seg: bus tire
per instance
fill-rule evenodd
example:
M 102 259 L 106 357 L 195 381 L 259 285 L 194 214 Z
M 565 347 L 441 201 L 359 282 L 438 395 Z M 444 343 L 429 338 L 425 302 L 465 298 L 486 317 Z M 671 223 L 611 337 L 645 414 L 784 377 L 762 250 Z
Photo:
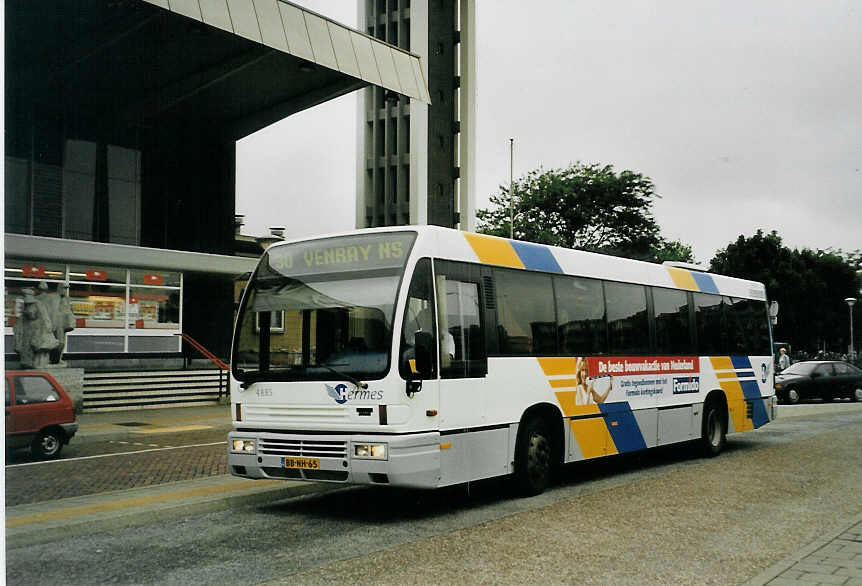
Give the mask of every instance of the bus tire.
M 717 456 L 723 449 L 726 442 L 727 422 L 727 417 L 726 410 L 723 406 L 721 401 L 713 399 L 714 400 L 708 400 L 704 407 L 701 441 L 705 457 L 712 457 Z
M 553 440 L 548 427 L 544 420 L 538 417 L 532 417 L 525 422 L 516 447 L 515 460 L 515 479 L 519 493 L 525 496 L 534 496 L 543 492 L 550 483 L 553 465 Z

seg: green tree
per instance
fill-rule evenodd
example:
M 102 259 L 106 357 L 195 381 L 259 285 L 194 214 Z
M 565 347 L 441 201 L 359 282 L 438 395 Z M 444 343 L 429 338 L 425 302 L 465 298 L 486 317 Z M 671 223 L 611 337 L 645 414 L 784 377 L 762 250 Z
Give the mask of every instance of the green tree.
M 612 165 L 586 164 L 578 162 L 562 169 L 537 169 L 514 181 L 513 198 L 508 186 L 501 186 L 499 193 L 491 196 L 489 208 L 477 212 L 478 232 L 506 237 L 510 234 L 510 200 L 514 209 L 514 235 L 516 239 L 646 260 L 657 260 L 658 252 L 691 258 L 691 251 L 682 243 L 664 241 L 652 213 L 653 201 L 658 198 L 652 180 L 639 173 L 627 170 L 616 172 Z
M 652 256 L 656 262 L 675 261 L 693 263 L 696 261 L 692 251 L 692 247 L 678 240 L 667 240 L 661 237 L 659 245 L 653 247 L 652 252 Z
M 710 270 L 720 274 L 761 281 L 766 285 L 768 299 L 779 301 L 780 311 L 774 331 L 775 339 L 791 343 L 795 353 L 802 351 L 810 355 L 824 349 L 834 352 L 846 352 L 849 342 L 848 309 L 843 300 L 858 290 L 859 284 L 855 270 L 848 259 L 833 251 L 802 249 L 788 249 L 775 231 L 765 234 L 760 230 L 750 238 L 742 236 L 717 253 L 710 263 Z

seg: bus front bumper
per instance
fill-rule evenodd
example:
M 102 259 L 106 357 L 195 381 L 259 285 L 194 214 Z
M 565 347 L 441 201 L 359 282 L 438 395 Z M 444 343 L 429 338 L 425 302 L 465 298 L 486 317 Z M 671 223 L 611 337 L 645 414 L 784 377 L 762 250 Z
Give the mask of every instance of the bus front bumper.
M 233 431 L 228 434 L 228 465 L 232 475 L 254 479 L 280 479 L 362 484 L 382 484 L 420 488 L 436 488 L 440 482 L 440 435 L 436 432 L 401 435 L 351 434 L 303 434 L 266 431 Z

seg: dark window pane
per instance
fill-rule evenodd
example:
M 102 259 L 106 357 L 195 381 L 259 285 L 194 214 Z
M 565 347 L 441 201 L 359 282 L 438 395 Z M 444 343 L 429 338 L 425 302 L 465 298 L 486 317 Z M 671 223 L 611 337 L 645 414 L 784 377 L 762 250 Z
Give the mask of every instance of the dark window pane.
M 656 334 L 656 352 L 660 354 L 685 354 L 693 351 L 693 346 L 690 339 L 688 298 L 686 291 L 668 289 L 654 288 L 653 293 Z
M 562 354 L 578 356 L 607 353 L 607 331 L 605 321 L 605 310 L 602 283 L 597 280 L 572 277 L 554 277 L 554 285 L 556 294 L 558 329 Z
M 556 342 L 556 325 L 551 277 L 547 275 L 522 271 L 500 269 L 495 271 L 498 309 L 500 353 L 504 355 L 552 355 L 557 353 Z
M 726 326 L 721 296 L 701 293 L 694 293 L 694 298 L 698 351 L 700 355 L 719 355 L 728 354 L 725 350 L 727 346 L 726 339 Z
M 609 344 L 609 350 L 611 354 L 645 354 L 650 352 L 649 335 L 649 324 L 647 312 L 646 292 L 645 286 L 611 282 L 605 282 L 605 294 L 607 309 Z
M 729 332 L 729 353 L 741 355 L 762 354 L 769 354 L 769 340 L 768 317 L 766 303 L 762 301 L 732 298 L 726 308 L 729 314 L 728 318 Z

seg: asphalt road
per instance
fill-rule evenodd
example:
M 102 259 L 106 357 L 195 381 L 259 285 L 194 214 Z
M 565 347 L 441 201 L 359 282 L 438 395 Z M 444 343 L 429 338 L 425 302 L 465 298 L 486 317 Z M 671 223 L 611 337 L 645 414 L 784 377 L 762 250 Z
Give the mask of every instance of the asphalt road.
M 539 497 L 524 499 L 511 496 L 505 481 L 491 481 L 433 492 L 421 492 L 360 487 L 301 497 L 267 505 L 197 515 L 77 537 L 7 551 L 7 584 L 176 584 L 455 583 L 726 584 L 741 583 L 862 510 L 862 410 L 853 404 L 825 406 L 834 413 L 816 416 L 817 406 L 792 407 L 800 417 L 780 419 L 764 429 L 730 437 L 727 452 L 715 459 L 700 459 L 683 446 L 566 467 L 558 485 Z

